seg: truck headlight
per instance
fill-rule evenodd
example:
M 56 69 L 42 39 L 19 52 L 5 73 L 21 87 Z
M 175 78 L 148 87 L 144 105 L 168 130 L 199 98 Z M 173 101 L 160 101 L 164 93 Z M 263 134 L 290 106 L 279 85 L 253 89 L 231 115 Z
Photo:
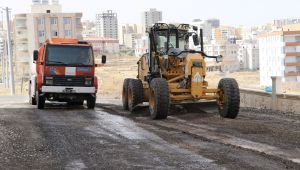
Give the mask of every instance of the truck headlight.
M 92 84 L 92 78 L 85 78 L 85 85 L 87 86 L 91 86 Z
M 48 85 L 53 85 L 53 77 L 46 77 L 45 80 L 45 84 Z

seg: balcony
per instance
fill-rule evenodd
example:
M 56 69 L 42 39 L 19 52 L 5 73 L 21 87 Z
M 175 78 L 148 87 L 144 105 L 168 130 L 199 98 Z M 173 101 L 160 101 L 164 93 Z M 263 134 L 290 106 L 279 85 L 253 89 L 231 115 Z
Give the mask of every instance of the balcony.
M 291 77 L 300 76 L 300 71 L 298 72 L 290 72 L 286 73 L 285 77 L 286 76 Z
M 300 62 L 289 62 L 291 63 L 286 63 L 285 66 L 300 66 Z
M 287 52 L 286 55 L 286 57 L 295 56 L 300 56 L 300 52 Z
M 300 46 L 300 42 L 286 42 L 286 46 Z
M 27 36 L 16 36 L 16 40 L 19 41 L 27 41 L 28 40 Z

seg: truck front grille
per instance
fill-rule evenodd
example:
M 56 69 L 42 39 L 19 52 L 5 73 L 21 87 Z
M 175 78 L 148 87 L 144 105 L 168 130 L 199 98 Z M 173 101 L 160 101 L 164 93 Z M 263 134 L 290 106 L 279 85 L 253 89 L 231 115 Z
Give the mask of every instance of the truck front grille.
M 53 77 L 53 85 L 56 86 L 86 86 L 88 85 L 85 85 L 85 78 L 91 78 L 89 77 L 83 77 L 67 76 L 57 76 Z M 91 85 L 90 85 L 89 86 L 93 86 Z

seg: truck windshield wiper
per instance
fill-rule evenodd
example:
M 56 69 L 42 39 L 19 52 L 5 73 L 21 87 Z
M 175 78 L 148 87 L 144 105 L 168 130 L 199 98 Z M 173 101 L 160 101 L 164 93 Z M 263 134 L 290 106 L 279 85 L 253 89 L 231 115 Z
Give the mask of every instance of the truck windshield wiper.
M 66 63 L 59 61 L 48 61 L 48 64 L 57 64 L 66 65 Z
M 89 64 L 77 63 L 67 63 L 70 65 L 85 66 L 91 66 L 93 64 Z

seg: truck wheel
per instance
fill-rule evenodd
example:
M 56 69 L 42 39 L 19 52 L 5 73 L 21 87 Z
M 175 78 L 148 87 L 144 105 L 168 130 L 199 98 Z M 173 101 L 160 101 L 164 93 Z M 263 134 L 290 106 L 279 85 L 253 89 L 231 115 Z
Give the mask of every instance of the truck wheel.
M 32 105 L 36 105 L 37 103 L 35 97 L 33 97 L 29 96 L 29 103 Z
M 37 104 L 37 108 L 40 109 L 44 109 L 45 101 L 45 97 L 40 95 L 40 94 L 37 90 L 36 92 L 36 96 L 37 102 L 36 100 Z
M 94 109 L 95 108 L 96 98 L 97 97 L 91 96 L 87 99 L 87 107 L 90 109 Z
M 235 119 L 237 116 L 239 112 L 240 104 L 240 95 L 239 88 L 238 84 L 236 80 L 231 78 L 223 78 L 225 79 L 221 79 L 218 86 L 219 91 L 220 89 L 218 102 L 219 108 L 218 106 L 220 116 L 226 118 Z
M 152 120 L 153 119 L 166 119 L 168 115 L 170 102 L 169 93 L 169 89 L 168 84 L 166 80 L 162 78 L 156 78 L 151 81 L 150 86 L 149 106 L 149 108 Z
M 128 84 L 127 94 L 128 96 L 128 110 L 132 112 L 137 105 L 143 102 L 143 85 L 141 81 L 142 80 L 136 79 L 131 79 Z
M 128 110 L 129 109 L 128 106 L 128 90 L 129 82 L 134 79 L 125 79 L 123 83 L 122 96 L 122 100 L 123 108 L 124 110 Z
M 29 83 L 29 91 L 28 89 L 29 93 L 29 103 L 32 105 L 36 105 L 37 104 L 36 101 L 35 94 L 33 98 L 31 95 L 31 83 Z

